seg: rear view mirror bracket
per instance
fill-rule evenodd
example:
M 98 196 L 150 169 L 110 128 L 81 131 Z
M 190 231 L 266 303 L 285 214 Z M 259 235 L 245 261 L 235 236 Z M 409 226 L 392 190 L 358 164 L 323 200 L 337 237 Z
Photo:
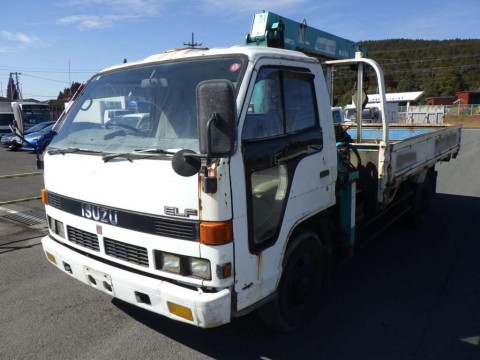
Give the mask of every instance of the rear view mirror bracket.
M 182 176 L 192 176 L 202 169 L 202 190 L 207 193 L 212 193 L 216 192 L 217 188 L 216 178 L 208 176 L 208 170 L 213 158 L 217 158 L 229 156 L 234 152 L 236 140 L 236 105 L 233 86 L 229 80 L 218 79 L 220 80 L 209 80 L 199 83 L 197 87 L 197 117 L 199 133 L 199 144 L 200 154 L 197 154 L 192 151 L 182 151 L 175 155 L 172 161 L 172 166 L 177 173 Z M 182 171 L 187 168 L 188 170 Z

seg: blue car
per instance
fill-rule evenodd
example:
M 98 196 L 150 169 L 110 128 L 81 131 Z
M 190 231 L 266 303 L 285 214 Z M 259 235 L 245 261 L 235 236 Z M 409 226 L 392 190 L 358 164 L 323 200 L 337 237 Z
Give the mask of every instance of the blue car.
M 7 134 L 0 135 L 0 145 L 2 148 L 6 148 L 12 150 L 16 150 L 21 147 L 21 145 L 15 141 L 16 135 L 13 133 L 5 133 Z M 47 122 L 43 122 L 35 125 L 25 131 L 25 135 L 35 132 L 37 132 L 47 127 L 48 126 L 55 124 L 55 121 L 49 121 Z
M 30 133 L 25 135 L 25 139 L 27 142 L 24 141 L 20 150 L 25 150 L 34 151 L 38 148 L 39 152 L 43 152 L 50 142 L 54 135 L 55 134 L 51 131 L 54 125 L 51 125 L 46 127 L 39 131 Z

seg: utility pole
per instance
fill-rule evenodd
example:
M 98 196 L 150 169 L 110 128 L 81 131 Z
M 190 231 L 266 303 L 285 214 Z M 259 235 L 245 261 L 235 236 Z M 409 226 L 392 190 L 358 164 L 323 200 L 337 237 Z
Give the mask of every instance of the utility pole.
M 14 86 L 12 75 L 10 72 L 8 85 L 9 89 L 7 89 L 7 95 L 9 92 L 11 100 L 13 100 L 14 96 L 13 88 Z
M 183 44 L 186 46 L 188 46 L 190 48 L 194 48 L 200 46 L 202 46 L 202 43 L 198 43 L 194 41 L 194 34 L 192 31 L 191 38 L 191 42 L 187 43 L 184 42 Z
M 22 100 L 23 100 L 22 94 L 21 93 L 20 86 L 19 82 L 18 75 L 22 75 L 21 73 L 15 72 L 14 73 L 10 73 L 10 82 L 9 80 L 10 92 L 11 100 L 14 100 L 14 95 L 16 91 L 17 94 L 19 99 Z M 13 80 L 13 75 L 15 75 L 15 83 Z
M 20 87 L 18 76 L 19 75 L 21 75 L 21 73 L 19 73 L 15 72 L 14 75 L 15 73 L 16 80 L 15 87 L 16 85 L 18 95 L 20 100 L 24 100 L 23 99 L 21 92 Z

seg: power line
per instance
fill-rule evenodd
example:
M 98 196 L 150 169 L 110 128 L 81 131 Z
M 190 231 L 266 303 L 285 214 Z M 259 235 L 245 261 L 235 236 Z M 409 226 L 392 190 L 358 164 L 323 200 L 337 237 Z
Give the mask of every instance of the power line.
M 479 68 L 480 70 L 480 65 L 476 64 L 471 65 L 451 66 L 440 67 L 422 68 L 411 69 L 401 70 L 388 70 L 383 72 L 386 73 L 397 73 L 416 72 L 423 72 L 434 71 L 443 70 L 458 69 Z
M 390 65 L 407 64 L 419 63 L 428 62 L 438 61 L 453 60 L 465 58 L 472 58 L 480 57 L 480 54 L 471 54 L 467 55 L 457 56 L 452 57 L 440 58 L 431 58 L 415 60 L 410 60 L 406 59 L 405 61 L 388 63 L 384 63 L 384 61 L 396 61 L 399 59 L 380 59 L 376 58 L 375 60 L 378 62 L 381 62 L 382 66 Z
M 417 68 L 410 69 L 394 70 L 384 70 L 384 74 L 391 74 L 410 73 L 418 72 L 441 71 L 445 71 L 453 69 L 464 69 L 479 68 L 480 70 L 480 65 L 476 64 L 470 65 L 449 66 L 439 67 Z M 337 70 L 335 76 L 336 79 L 355 79 L 355 73 L 353 72 L 341 71 Z
M 369 56 L 372 54 L 385 53 L 404 52 L 415 51 L 419 51 L 419 49 L 414 47 L 412 48 L 404 49 L 388 50 L 368 51 Z M 434 48 L 451 47 L 472 45 L 470 44 L 464 43 L 460 44 L 456 43 L 455 44 L 451 44 L 434 46 L 427 46 L 423 49 L 425 50 L 429 50 Z M 419 41 L 432 42 L 428 40 L 406 40 L 409 41 L 414 42 Z M 366 43 L 368 42 L 361 43 L 365 45 L 368 44 Z M 468 40 L 462 40 L 465 41 L 470 41 Z
M 39 79 L 51 81 L 56 82 L 68 84 L 70 84 L 69 82 L 65 81 L 58 80 L 52 79 L 41 77 L 40 77 L 26 74 L 22 74 L 25 76 Z
M 61 74 L 76 73 L 83 73 L 92 74 L 98 72 L 98 70 L 81 69 L 77 70 L 60 69 L 38 68 L 32 68 L 24 67 L 20 68 L 18 67 L 4 66 L 0 66 L 0 70 L 5 70 L 10 71 L 11 69 L 15 69 L 19 71 L 37 72 L 42 73 L 57 73 Z

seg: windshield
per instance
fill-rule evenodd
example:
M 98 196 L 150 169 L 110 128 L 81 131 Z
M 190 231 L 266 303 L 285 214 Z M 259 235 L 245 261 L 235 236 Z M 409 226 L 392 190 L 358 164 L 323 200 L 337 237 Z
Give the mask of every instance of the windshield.
M 51 131 L 53 127 L 53 124 L 51 125 L 41 129 L 38 131 L 36 132 L 42 132 L 47 133 Z
M 50 125 L 54 125 L 53 124 L 52 122 L 46 122 L 42 123 L 35 125 L 30 128 L 29 128 L 27 132 L 30 133 L 39 131 Z
M 8 126 L 9 125 L 13 122 L 14 118 L 14 114 L 12 113 L 3 113 L 5 114 L 0 114 L 0 125 L 4 125 Z
M 32 105 L 22 104 L 22 117 L 25 125 L 33 125 L 48 121 L 50 120 L 50 108 L 46 105 Z
M 366 108 L 362 110 L 362 121 L 365 122 L 371 122 L 377 119 L 375 117 L 376 112 L 376 108 Z M 351 109 L 346 109 L 345 112 L 345 117 L 347 120 L 355 122 L 357 119 L 357 113 L 355 108 Z
M 244 58 L 228 58 L 222 57 L 152 65 L 119 70 L 93 77 L 72 107 L 49 147 L 63 149 L 72 148 L 105 153 L 125 153 L 150 149 L 177 150 L 187 148 L 199 153 L 196 100 L 196 88 L 201 81 L 213 79 L 228 79 L 237 89 L 244 66 Z

